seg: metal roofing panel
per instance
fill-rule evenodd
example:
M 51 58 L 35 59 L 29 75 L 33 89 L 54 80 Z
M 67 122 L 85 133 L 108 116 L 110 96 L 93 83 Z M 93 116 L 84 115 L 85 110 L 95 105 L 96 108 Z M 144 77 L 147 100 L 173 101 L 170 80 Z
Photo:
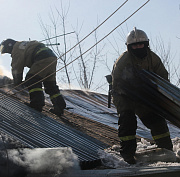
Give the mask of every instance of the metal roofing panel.
M 36 148 L 40 147 L 42 148 L 51 147 L 49 148 L 58 147 L 71 147 L 73 151 L 78 157 L 80 161 L 95 161 L 99 159 L 98 155 L 97 153 L 99 149 L 103 149 L 107 147 L 100 142 L 80 132 L 57 121 L 52 118 L 38 112 L 34 109 L 30 108 L 14 98 L 10 97 L 6 97 L 0 100 L 0 129 L 10 135 L 13 136 L 22 142 L 26 144 L 32 148 Z

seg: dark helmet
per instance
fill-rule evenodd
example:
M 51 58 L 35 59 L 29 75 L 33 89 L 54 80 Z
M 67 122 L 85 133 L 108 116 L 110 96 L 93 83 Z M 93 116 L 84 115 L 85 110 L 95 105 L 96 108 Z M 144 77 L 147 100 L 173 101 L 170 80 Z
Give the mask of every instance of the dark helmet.
M 7 53 L 11 54 L 14 44 L 18 41 L 16 41 L 12 39 L 7 39 L 3 41 L 2 42 L 0 45 L 0 50 L 1 54 L 6 53 Z

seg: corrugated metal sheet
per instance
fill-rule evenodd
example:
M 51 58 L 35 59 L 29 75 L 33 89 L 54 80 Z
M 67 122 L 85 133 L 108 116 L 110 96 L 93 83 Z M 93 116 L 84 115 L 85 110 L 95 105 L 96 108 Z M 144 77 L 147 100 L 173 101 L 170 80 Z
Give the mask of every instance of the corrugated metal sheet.
M 180 89 L 174 85 L 152 72 L 144 70 L 142 70 L 136 73 L 140 76 L 137 79 L 133 78 L 133 82 L 129 82 L 128 80 L 121 80 L 123 84 L 123 90 L 135 100 L 140 102 L 153 109 L 156 113 L 160 115 L 169 121 L 176 126 L 180 128 Z
M 57 147 L 71 147 L 74 153 L 78 156 L 80 161 L 84 163 L 84 162 L 88 164 L 92 161 L 94 162 L 98 162 L 99 158 L 97 153 L 99 149 L 103 149 L 107 147 L 107 146 L 96 140 L 72 128 L 58 122 L 52 118 L 42 114 L 30 108 L 14 98 L 10 97 L 5 98 L 0 100 L 0 130 L 16 138 L 27 145 L 32 148 L 39 148 L 39 147 L 43 148 L 50 147 L 50 148 Z

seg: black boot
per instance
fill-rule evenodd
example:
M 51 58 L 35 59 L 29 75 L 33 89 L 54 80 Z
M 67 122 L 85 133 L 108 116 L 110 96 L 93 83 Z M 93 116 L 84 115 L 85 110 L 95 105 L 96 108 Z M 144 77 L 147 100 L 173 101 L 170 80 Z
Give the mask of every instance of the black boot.
M 62 95 L 58 95 L 58 96 L 52 99 L 51 99 L 54 109 L 50 109 L 50 113 L 51 111 L 52 113 L 58 115 L 56 116 L 61 116 L 64 112 L 64 110 L 66 106 L 66 104 L 64 98 L 63 99 Z
M 159 148 L 163 148 L 173 151 L 173 146 L 170 136 L 168 136 L 163 138 L 157 139 L 154 140 L 156 144 Z
M 30 95 L 30 102 L 29 106 L 32 108 L 33 108 L 38 111 L 41 112 L 42 112 L 42 109 L 45 104 L 44 97 L 44 95 L 42 91 L 33 91 L 35 92 L 31 92 Z
M 136 149 L 137 143 L 136 144 L 136 139 L 135 134 L 136 136 L 137 122 L 136 117 L 134 112 L 130 110 L 128 110 L 120 113 L 120 115 L 118 123 L 119 126 L 118 131 L 118 135 L 120 139 L 120 153 L 124 160 L 125 161 L 130 164 L 135 164 L 136 162 L 134 157 Z
M 120 153 L 122 157 L 124 160 L 125 161 L 129 164 L 136 164 L 136 161 L 134 155 L 135 157 L 136 145 L 136 139 L 132 139 L 134 140 L 124 141 L 120 141 L 120 145 L 121 145 L 120 149 Z
M 124 156 L 123 158 L 125 162 L 126 162 L 131 165 L 136 164 L 136 160 L 135 160 L 134 156 Z
M 40 112 L 42 112 L 42 109 L 43 107 L 39 105 L 33 105 L 29 103 L 23 103 L 26 105 Z

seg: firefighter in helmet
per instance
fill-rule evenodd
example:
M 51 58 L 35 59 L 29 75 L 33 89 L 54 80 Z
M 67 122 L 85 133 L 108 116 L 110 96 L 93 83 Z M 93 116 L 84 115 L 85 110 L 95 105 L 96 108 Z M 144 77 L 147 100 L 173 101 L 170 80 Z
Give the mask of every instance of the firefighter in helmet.
M 61 94 L 59 89 L 56 83 L 56 72 L 57 58 L 51 49 L 50 49 L 43 44 L 37 41 L 16 41 L 12 39 L 5 39 L 1 44 L 0 49 L 2 54 L 6 53 L 11 54 L 12 60 L 11 65 L 14 84 L 16 86 L 22 83 L 24 66 L 30 68 L 25 78 L 25 86 L 28 87 L 30 98 L 30 102 L 29 106 L 41 112 L 44 105 L 45 105 L 44 96 L 43 92 L 42 85 L 43 84 L 45 92 L 50 95 L 50 98 L 54 108 L 49 111 L 60 116 L 63 112 L 66 106 L 65 100 Z
M 127 51 L 122 54 L 116 61 L 113 68 L 112 75 L 112 85 L 113 93 L 112 91 L 113 101 L 117 110 L 119 117 L 118 125 L 119 125 L 118 131 L 118 135 L 120 139 L 120 143 L 121 147 L 120 152 L 122 156 L 127 163 L 132 164 L 136 163 L 136 162 L 134 157 L 137 145 L 135 134 L 136 136 L 137 122 L 137 115 L 143 123 L 147 128 L 151 130 L 151 134 L 155 142 L 158 147 L 165 148 L 171 150 L 173 148 L 168 127 L 166 122 L 164 118 L 154 112 L 154 111 L 142 104 L 133 100 L 122 88 L 122 79 L 128 82 L 133 82 L 136 78 L 135 70 L 139 70 L 143 69 L 154 72 L 163 78 L 168 80 L 168 73 L 163 64 L 161 60 L 155 53 L 150 50 L 149 45 L 149 40 L 145 32 L 141 30 L 135 28 L 128 34 L 126 43 L 127 47 Z

